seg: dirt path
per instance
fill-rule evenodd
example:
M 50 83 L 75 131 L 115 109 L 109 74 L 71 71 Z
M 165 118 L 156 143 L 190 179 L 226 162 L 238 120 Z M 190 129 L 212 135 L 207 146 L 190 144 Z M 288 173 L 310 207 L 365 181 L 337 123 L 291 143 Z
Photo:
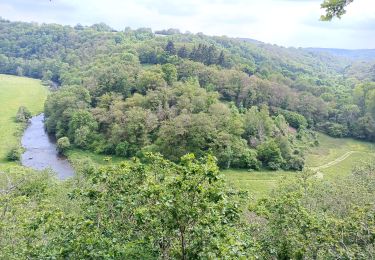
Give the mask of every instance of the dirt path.
M 332 161 L 320 166 L 316 167 L 312 167 L 310 168 L 311 170 L 316 171 L 316 177 L 322 179 L 324 175 L 323 174 L 320 170 L 328 168 L 337 164 L 341 162 L 347 158 L 351 155 L 357 151 L 348 151 L 343 155 Z

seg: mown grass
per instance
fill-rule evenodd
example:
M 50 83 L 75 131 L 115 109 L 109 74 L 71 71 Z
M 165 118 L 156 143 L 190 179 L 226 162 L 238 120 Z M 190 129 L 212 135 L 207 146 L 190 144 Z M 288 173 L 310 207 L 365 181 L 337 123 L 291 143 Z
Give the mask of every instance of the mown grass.
M 292 175 L 296 174 L 295 172 L 277 171 L 261 171 L 257 172 L 253 171 L 250 172 L 246 170 L 236 169 L 230 169 L 222 171 L 228 184 L 233 187 L 238 188 L 244 191 L 248 191 L 250 196 L 256 198 L 260 198 L 266 196 L 271 190 L 275 188 L 280 181 Z
M 28 108 L 32 113 L 34 115 L 43 111 L 44 103 L 48 93 L 47 87 L 41 85 L 41 81 L 33 79 L 0 74 L 0 164 L 6 162 L 6 155 L 8 151 L 20 141 L 20 136 L 22 133 L 22 125 L 15 122 L 15 116 L 19 107 L 24 106 Z

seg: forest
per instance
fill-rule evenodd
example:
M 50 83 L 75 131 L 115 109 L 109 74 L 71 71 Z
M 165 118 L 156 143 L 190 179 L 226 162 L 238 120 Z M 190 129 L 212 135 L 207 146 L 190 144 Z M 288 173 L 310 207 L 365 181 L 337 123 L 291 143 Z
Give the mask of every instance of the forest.
M 366 57 L 371 54 L 346 55 L 306 48 L 286 48 L 249 39 L 209 36 L 199 33 L 182 33 L 177 28 L 153 32 L 150 28 L 116 30 L 103 23 L 86 26 L 71 26 L 17 22 L 0 19 L 0 73 L 40 79 L 50 90 L 44 106 L 46 132 L 56 138 L 59 153 L 66 154 L 75 149 L 105 156 L 105 162 L 99 165 L 84 159 L 75 162 L 76 177 L 60 182 L 50 170 L 39 172 L 16 166 L 0 171 L 0 259 L 372 259 L 375 255 L 375 166 L 373 162 L 359 164 L 348 175 L 333 182 L 315 177 L 317 173 L 305 165 L 305 158 L 310 149 L 319 146 L 318 132 L 337 138 L 350 138 L 375 143 L 375 60 Z M 282 170 L 296 172 L 280 184 L 270 195 L 256 200 L 245 191 L 227 185 L 222 173 L 222 169 L 244 169 L 250 172 Z M 26 123 L 31 114 L 26 107 L 21 107 L 15 117 L 21 123 Z M 120 163 L 111 163 L 112 156 L 122 159 Z
M 89 150 L 99 153 L 126 157 L 141 156 L 146 152 L 158 152 L 174 162 L 189 151 L 199 156 L 210 153 L 216 157 L 221 167 L 287 169 L 302 170 L 304 163 L 303 159 L 305 147 L 316 145 L 314 129 L 335 137 L 351 137 L 371 141 L 375 141 L 375 85 L 373 81 L 374 64 L 370 62 L 352 62 L 327 54 L 301 49 L 285 48 L 262 43 L 224 37 L 211 37 L 200 34 L 184 34 L 176 30 L 161 31 L 158 35 L 146 28 L 134 30 L 115 31 L 105 24 L 97 24 L 87 27 L 78 25 L 74 27 L 55 25 L 1 21 L 0 56 L 0 73 L 19 75 L 42 79 L 46 84 L 63 86 L 48 97 L 45 107 L 47 131 L 64 140 L 67 145 Z

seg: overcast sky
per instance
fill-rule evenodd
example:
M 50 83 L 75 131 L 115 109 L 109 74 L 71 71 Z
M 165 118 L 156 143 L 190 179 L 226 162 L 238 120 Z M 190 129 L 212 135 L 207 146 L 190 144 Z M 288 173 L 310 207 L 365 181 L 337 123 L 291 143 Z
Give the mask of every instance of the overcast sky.
M 250 38 L 289 47 L 325 47 L 354 49 L 367 48 L 375 48 L 375 0 L 356 0 L 348 8 L 348 12 L 342 19 L 331 22 L 322 22 L 318 20 L 322 12 L 319 4 L 324 0 L 50 0 L 0 0 L 0 16 L 13 21 L 31 21 L 74 25 L 78 23 L 86 25 L 103 22 L 118 30 L 122 30 L 128 26 L 133 28 L 148 27 L 154 30 L 173 28 L 177 28 L 182 31 L 201 32 L 210 35 L 225 35 L 235 37 Z

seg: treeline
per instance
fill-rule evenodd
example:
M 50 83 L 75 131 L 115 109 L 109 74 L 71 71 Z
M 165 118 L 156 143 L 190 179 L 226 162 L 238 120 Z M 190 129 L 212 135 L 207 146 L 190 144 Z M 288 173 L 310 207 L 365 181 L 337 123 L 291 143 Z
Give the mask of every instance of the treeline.
M 116 165 L 109 165 L 98 168 L 83 160 L 75 166 L 80 169 L 76 178 L 64 183 L 56 181 L 48 172 L 38 173 L 17 169 L 0 174 L 0 259 L 7 259 L 59 259 L 63 258 L 76 259 L 98 258 L 103 259 L 317 259 L 371 259 L 375 251 L 375 214 L 374 210 L 375 192 L 375 168 L 373 164 L 365 164 L 355 169 L 351 175 L 332 183 L 316 178 L 313 173 L 304 172 L 288 180 L 268 197 L 255 202 L 245 193 L 231 189 L 225 184 L 212 155 L 197 161 L 191 153 L 183 157 L 180 164 L 175 164 L 157 155 L 147 154 L 141 160 L 129 161 Z

